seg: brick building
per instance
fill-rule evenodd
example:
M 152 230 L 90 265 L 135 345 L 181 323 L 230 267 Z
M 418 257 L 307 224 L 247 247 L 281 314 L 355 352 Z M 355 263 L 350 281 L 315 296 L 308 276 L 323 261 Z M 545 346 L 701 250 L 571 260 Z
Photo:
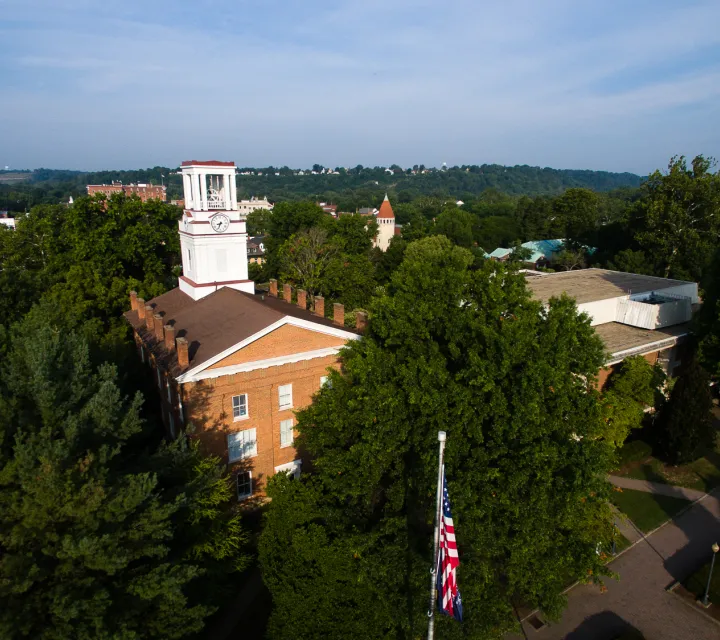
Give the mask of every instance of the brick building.
M 143 183 L 124 185 L 119 182 L 114 182 L 109 185 L 87 185 L 87 191 L 90 196 L 94 195 L 98 193 L 102 193 L 109 197 L 117 193 L 123 193 L 129 197 L 133 195 L 137 196 L 144 202 L 151 199 L 158 199 L 164 202 L 166 201 L 166 195 L 167 187 Z
M 343 305 L 334 305 L 333 321 L 324 317 L 324 300 L 316 296 L 309 311 L 306 292 L 298 290 L 293 304 L 291 287 L 284 285 L 282 299 L 278 298 L 277 283 L 272 281 L 269 294 L 254 295 L 254 284 L 247 279 L 247 237 L 244 214 L 239 210 L 234 187 L 235 164 L 193 161 L 183 164 L 186 209 L 180 222 L 184 274 L 179 287 L 146 302 L 131 292 L 131 310 L 124 315 L 132 327 L 140 358 L 151 367 L 162 398 L 164 420 L 171 439 L 192 424 L 191 435 L 198 438 L 205 451 L 219 456 L 233 468 L 240 500 L 260 495 L 268 477 L 283 470 L 298 474 L 303 463 L 293 445 L 296 411 L 308 405 L 325 381 L 329 368 L 339 367 L 338 351 L 350 340 L 356 339 L 360 333 L 345 328 Z M 356 321 L 361 330 L 367 318 L 360 313 Z

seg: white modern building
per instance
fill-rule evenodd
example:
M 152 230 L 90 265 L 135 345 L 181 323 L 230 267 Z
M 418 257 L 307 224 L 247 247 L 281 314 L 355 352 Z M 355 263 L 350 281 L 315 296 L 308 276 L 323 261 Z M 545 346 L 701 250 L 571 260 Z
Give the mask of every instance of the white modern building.
M 246 217 L 248 213 L 239 210 L 235 180 L 236 166 L 234 162 L 206 161 L 192 161 L 182 163 L 185 208 L 179 226 L 183 267 L 183 274 L 180 278 L 179 289 L 196 301 L 224 286 L 254 294 L 254 283 L 248 279 Z
M 556 273 L 526 272 L 526 278 L 533 297 L 547 304 L 551 298 L 566 294 L 575 299 L 579 311 L 587 313 L 596 332 L 605 344 L 608 354 L 607 366 L 613 365 L 632 355 L 642 355 L 652 362 L 661 362 L 669 375 L 680 362 L 675 347 L 689 335 L 693 307 L 700 303 L 697 283 L 601 269 L 587 269 Z

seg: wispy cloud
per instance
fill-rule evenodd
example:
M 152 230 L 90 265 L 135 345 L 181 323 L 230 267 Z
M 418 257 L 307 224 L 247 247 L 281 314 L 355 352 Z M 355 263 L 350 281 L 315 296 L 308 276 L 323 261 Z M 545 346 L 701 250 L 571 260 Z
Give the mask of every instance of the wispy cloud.
M 675 153 L 720 155 L 720 133 L 716 133 L 720 71 L 720 4 L 713 2 L 532 0 L 507 0 L 502 3 L 472 0 L 310 0 L 303 2 L 244 0 L 158 0 L 153 3 L 83 0 L 0 0 L 0 80 L 5 88 L 0 119 L 0 164 L 91 167 L 173 164 L 192 154 L 232 158 L 243 164 L 414 164 L 502 162 L 649 171 Z M 682 113 L 692 109 L 692 124 Z

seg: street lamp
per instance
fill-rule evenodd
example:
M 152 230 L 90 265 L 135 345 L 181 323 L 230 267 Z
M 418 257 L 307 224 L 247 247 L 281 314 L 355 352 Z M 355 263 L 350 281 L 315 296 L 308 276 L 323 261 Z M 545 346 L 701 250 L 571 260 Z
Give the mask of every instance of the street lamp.
M 720 549 L 719 543 L 715 543 L 711 546 L 713 553 L 705 593 L 702 602 L 703 606 L 708 607 L 710 603 L 709 602 L 709 593 L 711 581 L 715 560 L 717 554 Z

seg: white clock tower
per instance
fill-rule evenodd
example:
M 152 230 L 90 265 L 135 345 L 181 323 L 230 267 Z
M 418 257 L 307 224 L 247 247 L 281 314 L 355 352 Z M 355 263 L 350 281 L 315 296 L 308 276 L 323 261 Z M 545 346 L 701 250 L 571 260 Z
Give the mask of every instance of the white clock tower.
M 182 219 L 179 224 L 183 269 L 179 284 L 181 291 L 197 300 L 225 286 L 254 294 L 254 282 L 248 279 L 246 215 L 238 211 L 235 176 L 236 167 L 234 162 L 191 160 L 182 163 L 185 205 Z

